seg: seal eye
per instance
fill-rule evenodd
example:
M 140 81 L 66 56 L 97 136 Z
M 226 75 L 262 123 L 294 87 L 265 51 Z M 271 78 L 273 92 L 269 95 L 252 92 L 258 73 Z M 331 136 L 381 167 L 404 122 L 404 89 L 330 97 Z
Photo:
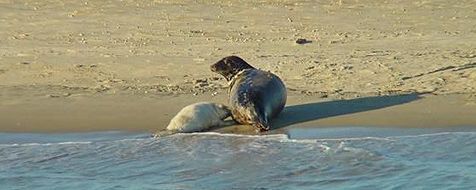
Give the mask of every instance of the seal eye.
M 218 70 L 221 72 L 223 72 L 227 71 L 229 67 L 228 66 L 226 63 L 222 62 L 221 64 L 217 65 L 218 66 Z
M 227 69 L 231 69 L 235 67 L 233 67 L 234 64 L 232 63 L 234 62 L 228 59 L 225 59 L 224 64 L 223 66 L 227 68 Z

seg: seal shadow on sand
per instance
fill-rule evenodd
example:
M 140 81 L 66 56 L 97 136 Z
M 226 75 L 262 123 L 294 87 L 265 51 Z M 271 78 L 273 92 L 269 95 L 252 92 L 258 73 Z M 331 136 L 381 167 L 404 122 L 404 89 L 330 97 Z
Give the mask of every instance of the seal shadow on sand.
M 282 112 L 275 118 L 271 121 L 271 130 L 273 130 L 289 126 L 295 124 L 315 120 L 336 116 L 374 110 L 407 103 L 420 99 L 420 94 L 413 93 L 411 94 L 380 96 L 359 98 L 355 99 L 320 102 L 286 106 Z

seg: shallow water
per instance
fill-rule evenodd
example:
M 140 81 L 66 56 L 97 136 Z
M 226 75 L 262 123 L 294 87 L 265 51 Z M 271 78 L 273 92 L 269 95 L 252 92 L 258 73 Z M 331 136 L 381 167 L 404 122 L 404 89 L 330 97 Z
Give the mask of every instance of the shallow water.
M 145 134 L 114 132 L 67 134 L 30 134 L 0 133 L 0 179 L 1 189 L 474 189 L 476 185 L 476 132 L 466 131 L 417 131 L 412 134 L 403 133 L 399 135 L 361 135 L 376 130 L 361 128 L 349 128 L 353 133 L 346 136 L 336 129 L 331 135 L 315 138 L 303 135 L 302 131 L 290 131 L 291 139 L 286 135 L 247 136 L 212 133 L 177 134 L 159 139 L 154 139 Z M 330 134 L 331 129 L 315 129 L 304 134 Z

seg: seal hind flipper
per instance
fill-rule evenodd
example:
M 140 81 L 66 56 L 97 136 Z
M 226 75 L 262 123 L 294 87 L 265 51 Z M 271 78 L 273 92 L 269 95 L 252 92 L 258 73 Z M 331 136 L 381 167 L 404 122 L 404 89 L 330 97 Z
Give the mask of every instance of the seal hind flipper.
M 262 123 L 253 123 L 252 126 L 257 129 L 257 132 L 262 132 L 269 131 L 270 127 L 269 126 Z
M 259 105 L 254 105 L 253 102 L 249 102 L 247 106 L 240 106 L 236 109 L 232 111 L 232 116 L 235 121 L 242 124 L 247 124 L 251 125 L 261 132 L 264 131 L 268 131 L 270 128 L 268 123 L 268 119 L 266 115 Z
M 258 129 L 259 129 L 260 132 L 267 131 L 270 129 L 270 125 L 269 127 L 267 116 L 265 114 L 264 110 L 260 109 L 260 106 L 256 106 L 255 104 L 255 111 L 256 115 L 254 119 L 253 118 L 252 126 L 253 126 Z
M 157 132 L 153 134 L 153 138 L 159 138 L 168 136 L 178 133 L 178 131 L 172 130 L 164 130 L 160 131 L 157 131 Z
M 255 128 L 259 129 L 260 132 L 267 131 L 271 128 L 270 127 L 268 123 L 268 116 L 266 113 L 266 109 L 265 111 L 266 105 L 263 105 L 263 101 L 262 99 L 263 95 L 260 92 L 262 91 L 250 91 L 249 94 L 252 106 L 254 109 L 251 120 L 252 120 L 252 124 Z

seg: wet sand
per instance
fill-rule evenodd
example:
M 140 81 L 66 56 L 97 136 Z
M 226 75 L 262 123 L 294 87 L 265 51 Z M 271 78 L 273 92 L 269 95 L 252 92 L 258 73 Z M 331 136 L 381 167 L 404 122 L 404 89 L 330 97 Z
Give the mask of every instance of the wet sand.
M 18 102 L 11 101 L 0 106 L 0 120 L 2 124 L 1 132 L 78 132 L 116 130 L 151 132 L 165 129 L 170 119 L 183 107 L 197 101 L 211 101 L 225 103 L 226 96 L 197 95 L 192 98 L 188 95 L 168 96 L 161 97 L 147 96 L 116 95 L 118 96 L 109 96 L 54 98 L 47 97 L 31 100 L 26 99 Z M 273 121 L 273 129 L 268 133 L 285 133 L 292 128 L 343 127 L 392 127 L 415 128 L 476 127 L 476 104 L 469 102 L 475 98 L 462 95 L 418 95 L 414 94 L 368 97 L 343 100 L 334 100 L 318 98 L 299 94 L 290 94 L 288 105 L 279 117 Z M 252 127 L 243 125 L 236 125 L 212 130 L 220 132 L 248 134 L 257 134 Z
M 209 71 L 209 65 L 227 55 L 239 55 L 256 67 L 276 73 L 286 84 L 289 94 L 288 108 L 274 123 L 276 129 L 270 132 L 282 132 L 291 127 L 347 126 L 448 127 L 464 125 L 475 126 L 476 78 L 476 18 L 474 1 L 404 1 L 393 2 L 337 0 L 320 1 L 112 1 L 22 1 L 0 1 L 0 105 L 0 132 L 57 132 L 103 130 L 128 130 L 155 131 L 166 125 L 171 117 L 183 106 L 205 100 L 226 103 L 226 83 L 223 78 Z M 248 126 L 235 126 L 215 130 L 225 132 L 252 133 Z M 413 93 L 425 95 L 413 100 L 411 96 L 400 96 Z M 309 43 L 297 44 L 297 39 L 305 39 Z

